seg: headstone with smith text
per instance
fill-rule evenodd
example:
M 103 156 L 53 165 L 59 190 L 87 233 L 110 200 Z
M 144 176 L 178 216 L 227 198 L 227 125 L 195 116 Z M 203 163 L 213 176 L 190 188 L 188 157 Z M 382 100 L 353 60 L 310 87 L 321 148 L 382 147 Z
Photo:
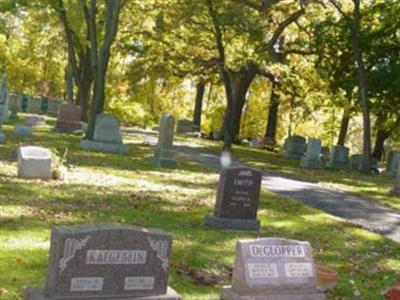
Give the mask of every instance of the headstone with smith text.
M 222 170 L 220 178 L 216 201 L 213 215 L 206 216 L 204 222 L 206 225 L 220 229 L 231 230 L 258 231 L 260 227 L 260 223 L 257 219 L 257 215 L 262 177 L 262 173 L 255 169 L 244 167 L 230 167 Z
M 143 229 L 135 226 L 118 224 L 95 224 L 64 227 L 55 227 L 52 232 L 47 281 L 46 288 L 29 288 L 25 290 L 25 300 L 61 300 L 65 299 L 84 300 L 98 299 L 113 300 L 121 299 L 160 300 L 178 300 L 182 299 L 177 293 L 168 287 L 168 277 L 169 259 L 171 254 L 172 240 L 170 235 L 160 230 Z
M 322 300 L 326 299 L 324 294 L 317 290 L 317 281 L 311 246 L 308 242 L 304 242 L 277 238 L 263 238 L 252 240 L 242 240 L 237 242 L 235 263 L 233 271 L 233 279 L 232 286 L 223 287 L 222 292 L 222 300 Z

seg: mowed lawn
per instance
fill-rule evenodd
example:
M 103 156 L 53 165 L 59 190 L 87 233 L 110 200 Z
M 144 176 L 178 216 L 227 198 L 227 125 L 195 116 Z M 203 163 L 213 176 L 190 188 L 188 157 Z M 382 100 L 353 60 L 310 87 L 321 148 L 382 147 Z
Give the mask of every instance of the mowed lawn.
M 179 168 L 173 171 L 160 169 L 149 164 L 154 149 L 139 138 L 126 139 L 130 152 L 126 155 L 103 154 L 83 151 L 79 147 L 80 136 L 55 133 L 51 131 L 54 120 L 49 120 L 47 127 L 34 129 L 34 137 L 26 139 L 14 137 L 11 125 L 3 126 L 8 142 L 0 147 L 0 300 L 20 299 L 23 287 L 29 285 L 41 285 L 45 283 L 50 230 L 52 226 L 96 222 L 122 222 L 146 227 L 163 229 L 171 233 L 174 238 L 169 284 L 187 299 L 218 299 L 221 286 L 230 283 L 230 275 L 235 253 L 235 244 L 238 239 L 265 237 L 278 237 L 310 241 L 317 262 L 335 269 L 341 274 L 337 287 L 329 293 L 328 299 L 351 299 L 355 296 L 366 300 L 383 299 L 381 294 L 384 289 L 400 281 L 400 245 L 377 235 L 351 225 L 290 199 L 262 192 L 259 212 L 262 228 L 261 233 L 243 233 L 212 230 L 202 226 L 203 216 L 212 212 L 219 175 L 213 170 L 179 157 Z M 64 181 L 29 181 L 16 178 L 16 147 L 27 144 L 42 145 L 62 154 L 68 149 L 66 162 L 68 173 Z M 259 154 L 255 154 L 253 163 L 266 164 Z
M 300 169 L 300 160 L 289 159 L 285 158 L 281 152 L 274 153 L 261 149 L 252 148 L 238 145 L 234 145 L 234 157 L 244 163 L 267 170 L 279 173 L 283 173 L 287 176 L 297 179 L 318 183 L 323 187 L 345 191 L 364 197 L 381 204 L 400 210 L 400 196 L 392 196 L 389 192 L 396 184 L 396 180 L 382 175 L 364 175 L 354 170 L 335 170 L 326 168 L 319 170 L 308 170 Z M 215 153 L 220 153 L 221 145 L 219 142 L 207 141 L 202 141 L 198 140 L 199 146 L 205 151 Z

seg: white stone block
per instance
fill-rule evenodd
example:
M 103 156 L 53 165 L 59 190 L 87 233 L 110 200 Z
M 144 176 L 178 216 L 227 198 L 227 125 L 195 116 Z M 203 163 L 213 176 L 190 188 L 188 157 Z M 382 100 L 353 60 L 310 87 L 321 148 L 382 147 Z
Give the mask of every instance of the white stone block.
M 30 146 L 23 146 L 18 149 L 18 177 L 22 178 L 33 179 L 52 179 L 52 162 L 53 164 L 51 153 L 48 149 L 42 147 Z

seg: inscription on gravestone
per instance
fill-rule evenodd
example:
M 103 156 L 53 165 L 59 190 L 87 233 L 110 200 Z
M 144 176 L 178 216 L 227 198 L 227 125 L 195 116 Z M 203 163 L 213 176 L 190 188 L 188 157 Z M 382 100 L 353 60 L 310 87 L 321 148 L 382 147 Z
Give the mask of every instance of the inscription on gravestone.
M 206 216 L 205 221 L 206 225 L 223 229 L 242 230 L 259 230 L 259 222 L 257 219 L 257 213 L 261 186 L 262 174 L 260 171 L 245 167 L 230 167 L 222 170 L 220 178 L 215 207 L 213 216 Z
M 26 299 L 56 300 L 69 299 L 120 299 L 127 298 L 131 299 L 152 297 L 152 299 L 178 300 L 182 298 L 168 287 L 168 274 L 169 258 L 171 254 L 172 239 L 170 235 L 160 230 L 148 230 L 129 225 L 107 224 L 97 224 L 54 228 L 52 234 L 46 290 L 28 289 L 26 293 Z
M 321 300 L 325 299 L 325 295 L 317 291 L 316 273 L 313 260 L 312 251 L 309 243 L 275 238 L 267 238 L 263 239 L 238 241 L 237 246 L 235 264 L 233 274 L 233 285 L 228 287 L 224 287 L 222 291 L 222 299 L 244 299 L 248 300 L 257 299 L 275 299 L 290 300 L 304 299 Z

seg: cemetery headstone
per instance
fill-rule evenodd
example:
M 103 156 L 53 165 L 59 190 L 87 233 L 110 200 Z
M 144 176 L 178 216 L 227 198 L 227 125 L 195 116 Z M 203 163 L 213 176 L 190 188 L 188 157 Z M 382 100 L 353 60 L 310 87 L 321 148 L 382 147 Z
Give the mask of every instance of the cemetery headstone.
M 390 193 L 393 195 L 400 195 L 400 164 L 398 167 L 397 179 L 396 186 L 392 189 Z
M 41 96 L 41 112 L 45 114 L 48 112 L 48 97 L 44 96 Z
M 333 146 L 331 149 L 331 156 L 328 165 L 330 168 L 339 169 L 347 169 L 350 167 L 349 154 L 349 148 L 342 146 L 336 145 L 338 146 Z
M 27 126 L 33 127 L 34 126 L 42 126 L 46 124 L 46 120 L 45 117 L 36 115 L 32 115 L 34 116 L 27 116 L 24 121 L 24 124 Z
M 291 136 L 286 139 L 284 145 L 284 153 L 285 157 L 293 159 L 300 159 L 303 157 L 306 150 L 306 140 L 304 137 L 298 136 Z
M 101 114 L 97 116 L 96 120 L 94 133 L 93 140 L 82 140 L 80 146 L 84 149 L 94 151 L 116 153 L 128 153 L 128 147 L 123 144 L 122 136 L 120 130 L 120 123 L 118 118 L 112 115 L 108 114 Z
M 304 242 L 277 238 L 263 238 L 252 240 L 242 240 L 237 242 L 235 262 L 233 271 L 232 286 L 227 286 L 222 288 L 222 300 L 322 300 L 326 299 L 325 294 L 317 290 L 317 281 L 315 268 L 311 246 L 308 242 Z
M 7 74 L 3 74 L 2 80 L 0 88 L 0 126 L 5 122 L 7 121 L 8 117 L 8 99 L 7 80 Z
M 30 146 L 23 146 L 18 148 L 18 177 L 22 178 L 31 179 L 52 179 L 52 166 L 53 162 L 52 157 L 50 150 L 42 147 Z
M 168 114 L 163 114 L 160 121 L 159 132 L 159 136 L 158 143 L 156 147 L 154 155 L 152 159 L 152 162 L 157 165 L 164 168 L 173 168 L 177 167 L 177 161 L 175 157 L 175 154 L 172 148 L 173 147 L 174 131 L 175 119 L 172 115 Z
M 385 172 L 383 174 L 390 177 L 395 178 L 397 175 L 397 171 L 400 164 L 400 151 L 390 151 L 388 155 L 387 163 Z
M 205 225 L 220 229 L 229 230 L 252 231 L 259 231 L 260 223 L 257 219 L 257 215 L 262 177 L 262 173 L 255 169 L 244 167 L 229 167 L 223 169 L 221 172 L 214 211 L 214 215 L 207 215 L 204 220 Z
M 41 102 L 42 98 L 39 96 L 34 96 L 30 98 L 29 109 L 29 111 L 30 113 L 39 114 L 41 113 Z
M 363 156 L 364 155 L 359 154 L 355 154 L 350 157 L 350 168 L 353 170 L 359 170 L 362 162 Z
M 47 114 L 51 116 L 58 116 L 59 111 L 61 106 L 63 102 L 63 100 L 51 98 L 49 98 L 48 101 L 48 107 Z
M 28 108 L 28 97 L 25 95 L 23 95 L 21 103 L 21 109 L 23 112 L 27 112 Z
M 321 141 L 318 139 L 312 138 L 308 138 L 307 150 L 301 161 L 301 167 L 308 169 L 320 169 L 322 166 L 320 155 L 321 151 Z
M 6 137 L 4 133 L 2 132 L 0 132 L 0 144 L 7 142 L 6 141 Z
M 145 229 L 129 225 L 117 224 L 95 224 L 52 228 L 51 241 L 46 288 L 29 288 L 25 290 L 25 300 L 48 300 L 85 299 L 98 300 L 102 299 L 113 300 L 121 299 L 160 300 L 179 300 L 183 299 L 175 291 L 168 287 L 168 273 L 172 242 L 172 238 L 170 234 L 160 230 Z
M 185 120 L 178 120 L 177 125 L 176 132 L 177 134 L 181 134 L 192 133 L 193 131 L 193 122 L 189 120 L 183 119 Z
M 33 135 L 32 128 L 32 127 L 22 124 L 16 124 L 14 128 L 14 134 L 18 136 L 27 137 L 31 137 Z
M 57 131 L 66 132 L 72 132 L 81 130 L 81 108 L 78 106 L 72 103 L 65 103 L 60 106 L 60 108 L 56 125 L 56 129 Z
M 18 95 L 14 93 L 10 93 L 9 96 L 9 107 L 11 114 L 11 118 L 17 118 L 18 114 L 18 108 L 20 107 L 19 100 L 19 95 Z

